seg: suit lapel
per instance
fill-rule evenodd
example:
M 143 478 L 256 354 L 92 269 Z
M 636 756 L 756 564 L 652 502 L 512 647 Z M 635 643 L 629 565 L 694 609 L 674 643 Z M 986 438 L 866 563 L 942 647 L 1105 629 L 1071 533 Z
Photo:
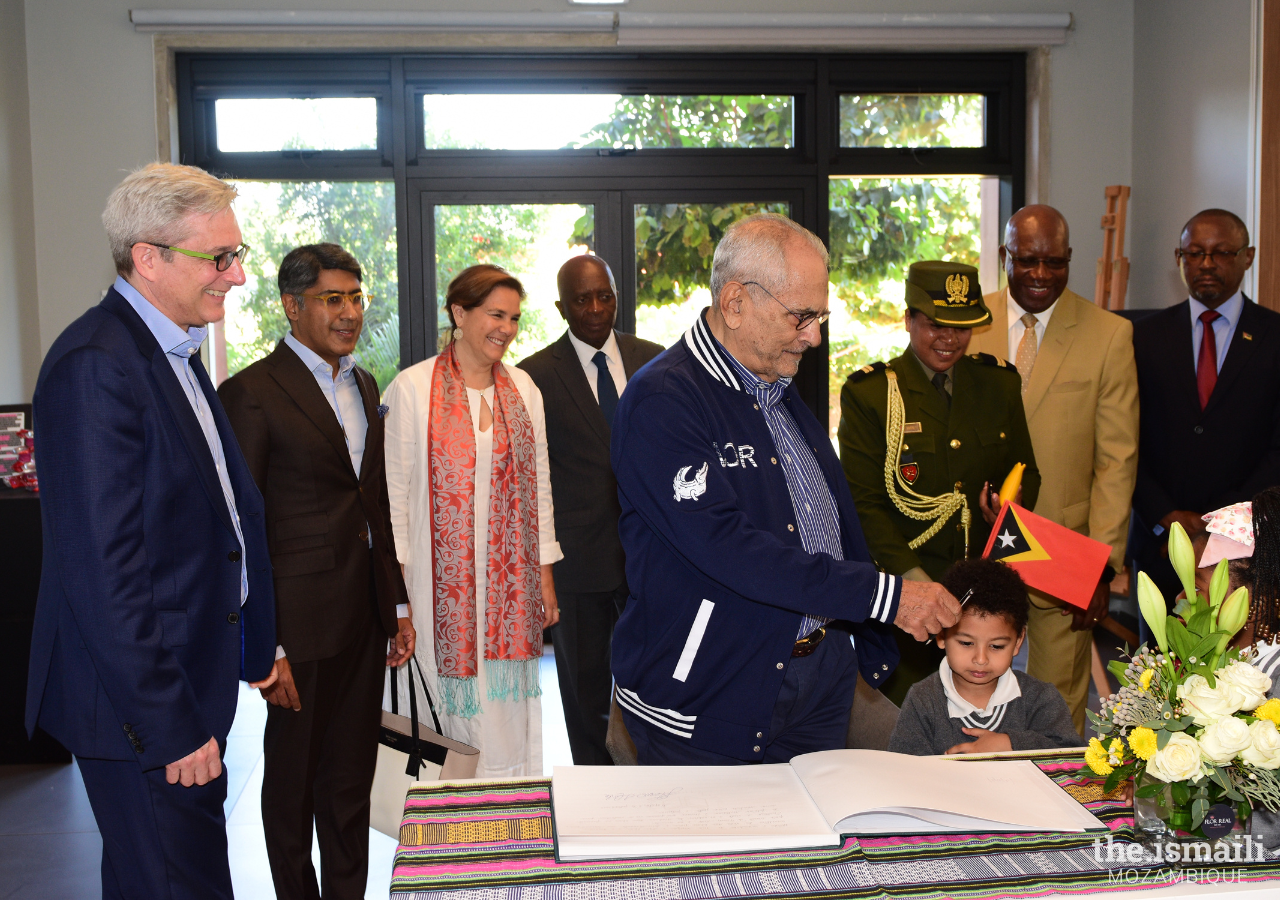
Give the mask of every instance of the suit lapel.
M 642 365 L 633 336 L 614 331 L 623 365 L 625 377 L 629 381 Z
M 1074 339 L 1076 326 L 1078 322 L 1078 309 L 1075 296 L 1067 290 L 1059 298 L 1045 331 L 1043 346 L 1039 349 L 1023 401 L 1026 418 L 1030 419 L 1044 398 L 1048 389 L 1065 359 Z
M 610 429 L 598 402 L 591 391 L 584 369 L 567 331 L 553 347 L 553 356 L 556 360 L 555 371 L 571 397 L 580 409 L 585 419 L 607 447 L 611 438 Z
M 376 461 L 382 458 L 383 448 L 382 438 L 383 434 L 382 428 L 374 425 L 381 422 L 377 412 L 377 405 L 378 396 L 375 382 L 371 374 L 358 366 L 353 369 L 360 393 L 367 423 L 364 450 L 361 461 L 361 470 L 358 478 L 362 483 L 374 463 L 370 462 L 371 458 Z
M 1182 397 L 1187 404 L 1191 420 L 1198 420 L 1202 414 L 1200 405 L 1192 345 L 1192 328 L 1188 299 L 1172 307 L 1164 341 L 1172 369 L 1171 383 L 1176 396 Z
M 1229 393 L 1231 385 L 1240 375 L 1259 344 L 1259 334 L 1265 324 L 1257 321 L 1256 306 L 1246 297 L 1232 340 L 1205 412 L 1222 401 L 1221 397 Z M 1249 333 L 1253 339 L 1244 339 L 1244 333 Z
M 297 354 L 282 341 L 268 358 L 271 362 L 270 373 L 274 379 L 321 432 L 341 458 L 346 469 L 356 478 L 356 474 L 351 466 L 349 449 L 344 435 L 332 408 L 326 399 L 313 373 L 309 371 Z
M 909 350 L 905 354 L 892 361 L 892 368 L 898 376 L 900 389 L 912 392 L 917 406 L 920 410 L 935 419 L 942 426 L 942 433 L 946 432 L 950 413 L 950 409 L 931 382 L 926 377 L 921 365 Z
M 142 319 L 123 296 L 111 289 L 101 305 L 122 320 L 131 333 L 141 352 L 149 358 L 151 373 L 168 407 L 183 442 L 190 454 L 202 486 L 215 510 L 229 531 L 235 531 L 218 476 L 212 453 L 196 414 L 166 354 Z M 227 441 L 223 438 L 224 452 Z

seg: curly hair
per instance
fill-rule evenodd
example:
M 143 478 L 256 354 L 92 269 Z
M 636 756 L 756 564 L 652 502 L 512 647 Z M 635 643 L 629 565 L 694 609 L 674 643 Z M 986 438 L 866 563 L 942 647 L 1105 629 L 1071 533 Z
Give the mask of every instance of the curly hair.
M 1014 628 L 1018 635 L 1024 633 L 1028 619 L 1029 600 L 1025 583 L 1014 569 L 1000 562 L 987 559 L 968 559 L 955 562 L 942 577 L 941 584 L 959 601 L 972 589 L 972 595 L 964 606 L 965 611 L 983 615 L 1004 617 Z
M 1254 535 L 1254 553 L 1245 566 L 1245 583 L 1250 589 L 1250 619 L 1254 625 L 1254 640 L 1270 640 L 1280 632 L 1280 487 L 1270 487 L 1256 494 L 1252 500 L 1252 523 Z

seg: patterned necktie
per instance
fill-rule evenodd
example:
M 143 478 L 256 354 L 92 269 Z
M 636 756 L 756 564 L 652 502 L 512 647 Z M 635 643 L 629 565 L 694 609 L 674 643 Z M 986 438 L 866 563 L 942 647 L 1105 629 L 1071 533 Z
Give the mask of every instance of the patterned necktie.
M 946 404 L 950 409 L 951 401 L 951 396 L 946 389 L 946 373 L 935 373 L 931 378 L 932 383 Z
M 1037 317 L 1030 313 L 1025 313 L 1020 320 L 1024 326 L 1024 333 L 1018 347 L 1015 364 L 1022 380 L 1022 393 L 1025 394 L 1038 351 L 1038 342 L 1036 331 Z
M 1202 410 L 1207 406 L 1217 380 L 1217 355 L 1216 338 L 1212 324 L 1221 315 L 1211 310 L 1207 310 L 1199 315 L 1203 330 L 1197 361 L 1197 384 L 1200 403 Z
M 592 359 L 598 370 L 597 375 L 597 395 L 600 406 L 607 423 L 612 427 L 614 414 L 618 401 L 617 390 L 608 366 L 608 359 L 604 351 L 597 351 Z

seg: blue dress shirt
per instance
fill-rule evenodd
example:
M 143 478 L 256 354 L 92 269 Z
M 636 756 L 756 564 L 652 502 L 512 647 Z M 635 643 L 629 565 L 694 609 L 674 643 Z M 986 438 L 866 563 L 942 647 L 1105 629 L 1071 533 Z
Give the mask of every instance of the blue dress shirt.
M 197 353 L 207 334 L 207 327 L 192 327 L 184 330 L 161 312 L 122 277 L 117 277 L 114 287 L 142 318 L 164 352 L 197 418 L 212 455 L 220 484 L 241 549 L 241 606 L 247 600 L 247 575 L 245 545 L 223 448 L 207 399 L 201 389 L 191 368 L 190 361 Z
M 1215 310 L 1220 317 L 1212 322 L 1217 352 L 1216 369 L 1220 372 L 1243 309 L 1243 294 L 1239 291 Z M 1192 334 L 1193 369 L 1198 363 L 1199 353 L 1204 327 L 1199 317 L 1209 308 L 1194 298 L 1189 298 Z

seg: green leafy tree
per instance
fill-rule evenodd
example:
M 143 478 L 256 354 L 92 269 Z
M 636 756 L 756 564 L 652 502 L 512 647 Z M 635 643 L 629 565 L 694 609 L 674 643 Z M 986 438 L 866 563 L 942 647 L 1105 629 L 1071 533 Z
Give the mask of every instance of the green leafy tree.
M 572 145 L 577 148 L 761 148 L 786 148 L 793 145 L 793 102 L 790 96 L 669 96 L 631 95 L 619 98 L 610 120 L 597 126 Z

